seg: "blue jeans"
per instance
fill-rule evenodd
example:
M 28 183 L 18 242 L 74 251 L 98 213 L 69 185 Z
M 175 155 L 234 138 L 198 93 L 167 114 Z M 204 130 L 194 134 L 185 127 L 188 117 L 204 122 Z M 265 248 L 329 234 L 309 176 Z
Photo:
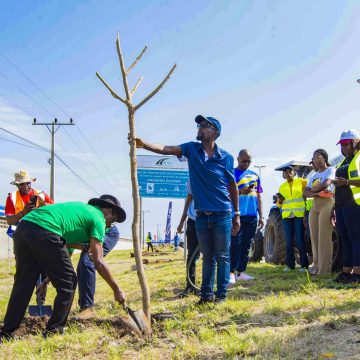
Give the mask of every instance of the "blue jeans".
M 294 237 L 295 239 L 295 243 L 300 255 L 300 265 L 304 268 L 308 268 L 309 262 L 306 250 L 304 235 L 304 230 L 303 217 L 295 217 L 293 218 L 287 218 L 283 219 L 283 223 L 284 227 L 286 244 L 286 264 L 289 268 L 293 269 L 295 268 L 294 245 Z
M 343 251 L 343 267 L 347 267 L 360 266 L 360 206 L 356 204 L 354 204 L 341 208 L 335 208 L 336 216 L 336 227 L 341 239 Z
M 230 271 L 233 272 L 237 271 L 240 272 L 244 272 L 246 269 L 248 263 L 250 247 L 255 235 L 257 227 L 257 216 L 241 216 L 241 226 L 240 230 L 236 236 L 231 236 L 231 245 L 230 256 L 231 262 Z
M 78 285 L 79 293 L 79 300 L 78 302 L 81 309 L 83 309 L 94 306 L 94 299 L 96 284 L 96 269 L 94 264 L 88 253 L 89 252 L 83 252 L 80 257 L 77 268 Z M 109 230 L 105 237 L 103 244 L 103 256 L 106 256 L 115 246 L 118 240 L 119 236 L 119 232 L 116 226 L 112 226 Z
M 230 276 L 230 257 L 229 253 L 230 247 L 230 241 L 232 224 L 231 213 L 227 212 L 222 213 L 218 212 L 210 215 L 204 215 L 197 216 L 195 223 L 197 237 L 201 251 L 203 255 L 202 281 L 201 290 L 201 297 L 205 299 L 209 299 L 213 297 L 214 293 L 214 283 L 216 264 L 217 266 L 217 290 L 215 294 L 217 298 L 222 299 L 226 297 L 227 288 Z

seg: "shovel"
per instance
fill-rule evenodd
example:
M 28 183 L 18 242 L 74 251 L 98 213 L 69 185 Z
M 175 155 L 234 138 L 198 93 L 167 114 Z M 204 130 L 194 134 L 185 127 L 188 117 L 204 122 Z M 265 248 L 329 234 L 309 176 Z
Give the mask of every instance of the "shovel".
M 149 337 L 151 334 L 151 327 L 148 319 L 144 313 L 143 310 L 137 310 L 135 311 L 130 308 L 126 303 L 123 303 L 123 307 L 126 312 L 127 312 L 128 316 L 128 318 L 127 323 L 137 336 L 142 337 Z
M 36 291 L 36 301 L 37 305 L 30 305 L 28 308 L 30 316 L 38 316 L 36 317 L 48 316 L 50 317 L 52 313 L 52 309 L 51 305 L 43 305 L 45 301 L 45 296 L 38 291 Z M 40 275 L 36 283 L 37 287 L 42 283 L 42 276 Z

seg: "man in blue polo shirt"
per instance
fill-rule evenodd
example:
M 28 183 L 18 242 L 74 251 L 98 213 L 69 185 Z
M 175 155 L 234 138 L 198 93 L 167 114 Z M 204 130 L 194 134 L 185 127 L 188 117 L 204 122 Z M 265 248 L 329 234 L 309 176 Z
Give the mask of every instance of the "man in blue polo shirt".
M 231 263 L 230 284 L 234 284 L 236 280 L 243 280 L 247 281 L 255 278 L 245 273 L 249 257 L 249 251 L 258 226 L 261 229 L 264 225 L 261 194 L 263 192 L 258 174 L 249 169 L 251 162 L 251 155 L 248 150 L 244 149 L 239 152 L 238 159 L 238 165 L 235 169 L 235 176 L 239 192 L 239 198 L 241 217 L 241 228 L 239 232 L 231 238 L 231 248 L 230 253 Z
M 215 141 L 221 133 L 221 124 L 216 118 L 199 115 L 194 118 L 198 128 L 197 138 L 198 142 L 189 142 L 176 146 L 167 146 L 147 143 L 138 138 L 134 139 L 136 146 L 153 152 L 165 155 L 186 156 L 189 164 L 189 174 L 196 213 L 195 226 L 200 248 L 203 256 L 201 296 L 198 305 L 214 301 L 214 289 L 215 269 L 217 264 L 217 290 L 215 294 L 215 301 L 220 302 L 226 299 L 226 294 L 230 276 L 230 257 L 229 253 L 231 233 L 237 234 L 240 227 L 240 212 L 238 206 L 238 191 L 234 174 L 234 161 L 232 156 L 224 150 L 218 147 Z M 231 217 L 232 204 L 236 213 L 232 221 Z

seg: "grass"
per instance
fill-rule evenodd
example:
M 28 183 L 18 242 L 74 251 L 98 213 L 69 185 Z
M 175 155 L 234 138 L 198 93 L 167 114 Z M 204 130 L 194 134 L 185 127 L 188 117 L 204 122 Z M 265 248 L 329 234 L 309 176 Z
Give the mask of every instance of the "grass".
M 195 307 L 197 299 L 194 295 L 182 300 L 176 296 L 184 286 L 184 265 L 181 253 L 170 253 L 162 256 L 148 257 L 151 261 L 162 258 L 173 259 L 173 262 L 147 264 L 146 271 L 152 294 L 152 312 L 175 312 L 176 318 L 153 324 L 154 335 L 150 341 L 135 338 L 120 328 L 118 318 L 126 316 L 122 309 L 114 303 L 111 290 L 100 277 L 97 281 L 96 302 L 97 320 L 82 323 L 70 321 L 66 334 L 44 340 L 40 333 L 45 322 L 34 324 L 28 318 L 19 330 L 20 339 L 0 345 L 1 358 L 10 359 L 147 359 L 259 359 L 317 359 L 328 358 L 341 359 L 358 358 L 360 347 L 360 308 L 359 303 L 360 289 L 335 286 L 331 276 L 313 279 L 306 274 L 297 272 L 284 273 L 281 267 L 263 263 L 249 264 L 248 271 L 257 278 L 249 283 L 238 283 L 229 290 L 229 299 L 224 303 L 215 306 L 209 305 Z M 113 272 L 126 292 L 129 303 L 135 308 L 141 308 L 141 299 L 136 272 L 131 269 L 135 259 L 129 257 L 129 251 L 114 251 L 106 258 Z M 0 320 L 4 317 L 13 279 L 13 274 L 7 274 L 7 265 L 3 260 L 0 264 Z M 55 294 L 54 289 L 49 288 L 47 302 L 51 303 Z M 76 296 L 70 318 L 78 312 Z M 75 265 L 79 257 L 73 259 Z

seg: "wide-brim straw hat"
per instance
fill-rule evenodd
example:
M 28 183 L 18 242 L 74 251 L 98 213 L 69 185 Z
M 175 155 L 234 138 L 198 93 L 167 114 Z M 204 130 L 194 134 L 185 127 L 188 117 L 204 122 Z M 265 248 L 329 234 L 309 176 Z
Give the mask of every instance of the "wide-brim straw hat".
M 20 171 L 15 173 L 14 176 L 15 180 L 9 183 L 13 185 L 18 185 L 24 183 L 35 181 L 36 181 L 36 178 L 31 178 L 27 170 L 21 170 Z

